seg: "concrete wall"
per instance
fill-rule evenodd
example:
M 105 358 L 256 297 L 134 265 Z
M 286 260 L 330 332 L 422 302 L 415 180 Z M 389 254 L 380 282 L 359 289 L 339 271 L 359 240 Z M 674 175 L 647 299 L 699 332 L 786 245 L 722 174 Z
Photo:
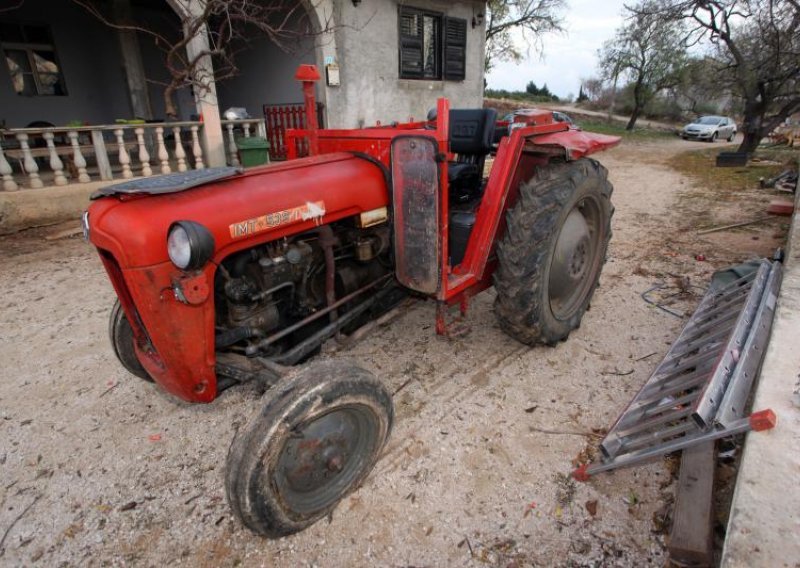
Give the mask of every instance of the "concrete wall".
M 378 120 L 384 123 L 394 120 L 423 119 L 429 109 L 435 107 L 437 98 L 444 96 L 449 98 L 453 107 L 481 107 L 483 98 L 485 29 L 483 24 L 473 28 L 471 22 L 474 15 L 485 10 L 485 3 L 478 1 L 413 0 L 409 1 L 387 0 L 370 0 L 355 7 L 351 1 L 326 0 L 315 4 L 318 20 L 323 21 L 332 15 L 335 27 L 332 36 L 318 39 L 317 62 L 322 72 L 325 57 L 334 57 L 340 67 L 341 87 L 325 87 L 321 97 L 327 106 L 328 126 L 348 128 L 374 124 Z M 467 19 L 467 48 L 466 77 L 464 81 L 400 80 L 399 75 L 399 55 L 398 8 L 400 4 L 439 12 L 447 16 Z
M 316 55 L 314 39 L 307 31 L 308 17 L 293 21 L 288 27 L 291 31 L 297 33 L 298 37 L 285 41 L 283 46 L 278 46 L 261 33 L 255 31 L 249 34 L 251 39 L 248 43 L 235 46 L 240 52 L 236 60 L 241 74 L 217 83 L 217 92 L 221 113 L 230 107 L 244 107 L 252 117 L 261 117 L 263 104 L 298 103 L 303 101 L 300 84 L 293 78 L 299 63 L 316 63 Z
M 371 0 L 355 6 L 348 0 L 304 0 L 316 28 L 332 27 L 332 32 L 291 46 L 292 52 L 287 54 L 257 33 L 238 61 L 242 74 L 218 85 L 221 112 L 231 106 L 243 106 L 254 116 L 260 116 L 262 103 L 301 102 L 300 87 L 292 78 L 298 63 L 316 63 L 323 73 L 326 60 L 334 60 L 340 67 L 341 87 L 319 86 L 319 98 L 326 106 L 326 126 L 350 128 L 412 117 L 422 119 L 440 96 L 447 96 L 454 107 L 477 107 L 482 105 L 483 79 L 484 26 L 471 27 L 474 14 L 485 10 L 482 1 L 410 0 Z M 130 118 L 132 113 L 116 34 L 77 6 L 67 1 L 27 0 L 20 9 L 0 14 L 2 20 L 50 24 L 69 95 L 61 97 L 24 97 L 15 95 L 6 65 L 0 65 L 0 118 L 10 127 L 22 127 L 33 121 L 47 121 L 60 126 L 74 120 L 97 124 L 111 122 L 117 118 Z M 467 71 L 465 81 L 399 80 L 398 8 L 400 4 L 423 8 L 467 20 Z M 146 77 L 158 80 L 166 79 L 162 52 L 148 36 L 139 33 L 139 40 Z M 163 12 L 136 7 L 134 17 L 167 34 L 177 33 L 179 22 L 165 2 Z M 154 118 L 164 118 L 163 87 L 150 84 L 149 93 Z M 195 111 L 191 92 L 185 88 L 177 96 L 181 119 L 188 119 Z
M 64 125 L 74 120 L 94 124 L 112 123 L 116 118 L 133 118 L 118 38 L 115 31 L 107 27 L 80 7 L 68 1 L 26 0 L 19 9 L 0 13 L 0 21 L 46 24 L 50 26 L 56 51 L 67 88 L 67 96 L 20 96 L 14 92 L 5 61 L 0 63 L 0 121 L 4 121 L 8 127 L 23 127 L 34 121 L 46 121 L 56 125 Z M 164 80 L 168 77 L 163 64 L 163 53 L 149 36 L 138 34 L 145 74 L 148 79 Z M 165 3 L 163 11 L 136 9 L 135 18 L 144 21 L 154 29 L 167 35 L 179 33 L 179 19 Z M 163 87 L 151 84 L 149 90 L 154 118 L 164 118 Z M 194 109 L 191 93 L 186 89 L 177 96 L 182 118 L 188 118 Z
M 150 101 L 154 119 L 166 119 L 164 97 L 164 86 L 155 82 L 164 82 L 169 80 L 169 74 L 164 65 L 165 55 L 161 47 L 157 46 L 152 36 L 139 32 L 138 38 L 145 75 L 149 82 L 148 87 Z M 146 22 L 150 29 L 169 38 L 177 38 L 180 33 L 180 20 L 173 10 L 165 4 L 162 11 L 149 10 L 138 7 L 133 8 L 136 21 Z M 175 100 L 178 110 L 179 120 L 189 120 L 192 114 L 196 112 L 193 96 L 189 88 L 185 88 L 178 91 L 175 95 Z
M 29 97 L 17 95 L 14 91 L 5 61 L 0 66 L 0 121 L 4 121 L 8 127 L 23 127 L 34 121 L 45 121 L 58 125 L 77 120 L 100 124 L 114 117 L 127 117 L 130 109 L 123 69 L 120 63 L 119 43 L 114 32 L 98 23 L 94 18 L 70 2 L 55 2 L 47 0 L 28 0 L 18 9 L 0 14 L 0 20 L 7 22 L 42 23 L 50 25 L 55 46 L 66 84 L 68 96 L 39 96 Z
M 800 351 L 797 347 L 800 324 L 800 193 L 797 194 L 789 233 L 782 281 L 769 342 L 753 397 L 752 411 L 770 409 L 778 416 L 775 429 L 745 434 L 744 451 L 737 476 L 720 567 L 739 568 L 797 566 L 800 559 L 800 493 L 797 486 L 800 475 Z

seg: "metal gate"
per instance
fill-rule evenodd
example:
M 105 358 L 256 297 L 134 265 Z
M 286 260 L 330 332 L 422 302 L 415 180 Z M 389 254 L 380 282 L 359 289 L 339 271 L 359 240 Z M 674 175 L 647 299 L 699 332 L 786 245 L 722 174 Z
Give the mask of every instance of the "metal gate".
M 303 103 L 288 103 L 286 104 L 267 104 L 263 105 L 267 136 L 270 146 L 270 157 L 274 160 L 285 160 L 287 156 L 286 140 L 285 133 L 287 129 L 302 129 L 306 127 L 306 120 L 305 107 Z M 308 147 L 306 139 L 298 139 L 298 156 L 308 156 Z M 318 119 L 320 128 L 324 127 L 324 107 L 323 103 L 317 103 L 317 109 Z

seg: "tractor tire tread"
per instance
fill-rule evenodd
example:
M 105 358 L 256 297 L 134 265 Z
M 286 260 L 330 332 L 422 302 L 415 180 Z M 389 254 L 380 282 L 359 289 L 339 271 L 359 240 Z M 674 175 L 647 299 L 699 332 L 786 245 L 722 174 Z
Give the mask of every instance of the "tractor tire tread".
M 614 208 L 610 200 L 614 187 L 607 181 L 607 169 L 595 160 L 585 157 L 574 162 L 550 164 L 540 167 L 530 181 L 521 185 L 517 202 L 506 214 L 506 233 L 497 246 L 498 268 L 494 275 L 494 285 L 496 290 L 495 311 L 501 330 L 517 340 L 527 345 L 545 344 L 553 346 L 567 338 L 572 330 L 578 327 L 599 282 L 599 275 L 606 258 L 607 246 L 611 236 L 610 223 Z M 601 261 L 585 302 L 569 319 L 568 325 L 556 329 L 549 325 L 543 315 L 543 281 L 549 256 L 559 229 L 558 222 L 564 209 L 582 185 L 590 182 L 594 177 L 607 214 L 602 221 L 605 225 L 605 237 L 600 246 Z
M 235 435 L 226 460 L 225 487 L 228 500 L 234 514 L 244 525 L 257 534 L 272 538 L 282 537 L 304 529 L 332 512 L 344 496 L 358 488 L 370 473 L 391 432 L 394 416 L 392 396 L 380 380 L 371 373 L 348 361 L 329 360 L 311 363 L 300 368 L 266 393 L 262 399 L 262 407 Z M 339 401 L 343 398 L 371 406 L 382 424 L 377 446 L 369 463 L 340 498 L 329 506 L 312 514 L 298 516 L 287 509 L 274 486 L 265 487 L 260 482 L 268 476 L 264 471 L 265 464 L 283 448 L 282 443 L 291 427 L 306 411 Z

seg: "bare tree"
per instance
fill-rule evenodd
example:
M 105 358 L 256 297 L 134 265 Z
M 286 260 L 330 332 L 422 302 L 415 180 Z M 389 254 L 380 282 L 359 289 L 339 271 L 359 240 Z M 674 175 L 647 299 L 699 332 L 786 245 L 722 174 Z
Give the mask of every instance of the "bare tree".
M 800 111 L 800 2 L 796 0 L 660 0 L 655 7 L 647 6 L 645 10 L 659 18 L 681 19 L 692 24 L 686 39 L 690 45 L 706 40 L 710 42 L 720 70 L 727 76 L 732 91 L 742 99 L 744 139 L 738 150 L 742 152 L 752 152 L 766 135 L 793 113 Z
M 655 14 L 652 0 L 644 0 L 636 9 L 626 8 L 631 14 L 626 22 L 617 32 L 615 38 L 606 42 L 600 52 L 600 67 L 604 79 L 616 82 L 617 78 L 626 78 L 632 85 L 634 107 L 626 129 L 632 130 L 645 107 L 658 92 L 671 87 L 680 81 L 680 70 L 686 57 L 683 42 L 682 27 L 680 21 L 662 19 Z
M 289 51 L 300 39 L 328 31 L 330 27 L 328 23 L 323 23 L 323 30 L 312 30 L 305 11 L 300 2 L 287 0 L 264 0 L 260 2 L 249 0 L 205 0 L 202 12 L 194 16 L 182 18 L 182 30 L 172 36 L 166 35 L 144 21 L 120 21 L 112 12 L 108 3 L 92 0 L 71 0 L 112 29 L 134 32 L 151 41 L 161 50 L 168 79 L 163 81 L 148 77 L 148 81 L 162 86 L 166 114 L 169 119 L 177 118 L 174 96 L 178 90 L 189 87 L 202 96 L 212 80 L 218 82 L 239 74 L 236 55 L 247 47 L 253 37 L 266 37 L 284 51 Z M 187 46 L 204 34 L 207 38 L 207 47 L 188 53 Z M 208 71 L 204 63 L 210 57 L 213 61 L 213 77 L 206 76 Z
M 590 101 L 595 102 L 600 100 L 603 94 L 603 79 L 596 77 L 591 77 L 589 78 L 582 79 L 582 89 Z
M 731 96 L 729 87 L 720 72 L 720 67 L 717 61 L 709 57 L 690 57 L 681 72 L 680 82 L 672 89 L 672 93 L 681 108 L 692 115 L 706 113 L 712 114 L 718 112 L 725 102 L 730 103 Z
M 485 70 L 489 71 L 497 61 L 520 61 L 526 51 L 533 46 L 537 49 L 541 49 L 541 38 L 544 33 L 564 31 L 561 13 L 565 6 L 565 0 L 488 0 L 487 8 L 485 62 Z M 515 32 L 523 39 L 522 44 L 514 39 Z

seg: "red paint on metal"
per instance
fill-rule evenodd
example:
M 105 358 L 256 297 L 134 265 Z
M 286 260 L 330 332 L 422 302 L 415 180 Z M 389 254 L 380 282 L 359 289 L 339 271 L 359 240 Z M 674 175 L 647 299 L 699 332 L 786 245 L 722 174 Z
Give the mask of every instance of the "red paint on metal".
M 589 480 L 590 476 L 587 471 L 588 464 L 583 464 L 572 472 L 572 476 L 576 481 L 585 482 Z
M 541 109 L 530 109 L 515 112 L 512 123 L 521 123 L 533 126 L 539 126 L 553 124 L 561 124 L 564 126 L 569 126 L 563 123 L 555 123 L 552 111 Z M 505 124 L 509 124 L 507 121 Z
M 208 185 L 177 193 L 141 196 L 124 202 L 116 197 L 94 201 L 89 209 L 92 220 L 92 241 L 97 247 L 111 252 L 123 268 L 149 266 L 168 261 L 165 241 L 169 228 L 175 220 L 190 220 L 202 223 L 213 235 L 216 244 L 213 260 L 216 264 L 233 252 L 347 217 L 386 206 L 389 200 L 383 173 L 372 164 L 349 154 L 329 154 L 249 169 L 243 174 Z M 295 207 L 318 202 L 324 202 L 325 212 L 321 218 L 295 219 L 293 223 L 282 224 L 258 233 L 248 240 L 231 237 L 230 225 L 243 222 L 257 216 L 290 210 Z
M 304 98 L 306 118 L 306 128 L 308 133 L 309 149 L 309 155 L 317 155 L 319 152 L 317 138 L 317 132 L 319 129 L 319 125 L 317 117 L 317 108 L 315 94 L 315 83 L 320 79 L 320 75 L 315 65 L 301 64 L 298 68 L 294 78 L 301 81 Z
M 274 160 L 287 160 L 287 130 L 305 128 L 305 113 L 303 104 L 282 104 L 280 105 L 264 105 L 263 109 L 265 120 L 267 138 L 270 145 L 270 157 Z M 309 155 L 306 140 L 302 138 L 298 155 L 303 156 Z M 322 106 L 317 104 L 318 115 L 322 115 Z
M 772 200 L 767 208 L 767 213 L 785 216 L 791 216 L 794 210 L 794 203 L 790 201 L 782 200 Z
M 312 69 L 298 70 L 298 78 L 305 81 L 307 128 L 277 130 L 276 136 L 283 136 L 288 162 L 253 168 L 241 175 L 179 193 L 155 195 L 123 195 L 96 200 L 90 207 L 91 240 L 98 249 L 136 337 L 137 352 L 146 370 L 164 389 L 187 401 L 208 402 L 216 396 L 214 332 L 215 328 L 214 281 L 217 265 L 230 254 L 389 205 L 389 187 L 380 168 L 347 152 L 363 152 L 389 166 L 391 144 L 394 137 L 411 134 L 434 136 L 439 149 L 440 213 L 438 231 L 441 265 L 436 324 L 437 333 L 447 333 L 446 308 L 459 302 L 464 313 L 470 298 L 490 285 L 496 262 L 492 257 L 493 247 L 504 232 L 504 213 L 516 200 L 519 185 L 556 154 L 572 160 L 615 145 L 620 139 L 573 130 L 542 116 L 538 123 L 515 129 L 501 141 L 462 264 L 453 268 L 448 265 L 449 196 L 447 175 L 449 102 L 444 98 L 437 101 L 438 118 L 435 130 L 425 129 L 426 122 L 351 130 L 321 130 L 315 129 Z M 214 258 L 200 271 L 187 276 L 167 259 L 166 235 L 175 220 L 191 220 L 203 224 L 215 238 Z M 309 204 L 324 203 L 324 213 L 317 218 L 295 219 L 234 239 L 231 225 Z M 276 120 L 302 125 L 299 107 L 286 106 L 272 113 Z M 176 296 L 175 284 L 179 282 L 186 304 Z M 321 154 L 294 160 L 302 151 Z
M 185 275 L 176 280 L 174 286 L 183 296 L 190 305 L 201 305 L 208 297 L 210 290 L 210 286 L 204 274 L 201 273 L 197 274 Z
M 777 423 L 777 418 L 774 412 L 770 409 L 766 409 L 761 411 L 755 412 L 749 416 L 749 420 L 752 430 L 758 432 L 774 428 Z
M 551 147 L 555 149 L 565 149 L 568 153 L 568 159 L 575 160 L 600 151 L 606 150 L 620 143 L 621 137 L 586 132 L 574 129 L 568 129 L 560 132 L 538 136 L 529 141 L 537 147 Z
M 320 81 L 321 77 L 315 65 L 311 64 L 300 64 L 298 67 L 294 77 L 294 79 L 303 82 L 313 82 Z
M 307 158 L 248 170 L 245 174 L 213 184 L 178 193 L 143 196 L 125 201 L 112 197 L 94 201 L 89 209 L 92 222 L 91 239 L 93 244 L 113 257 L 104 263 L 130 322 L 141 321 L 141 328 L 133 323 L 134 334 L 144 335 L 153 350 L 136 350 L 147 372 L 166 390 L 187 401 L 210 402 L 216 395 L 214 336 L 214 297 L 210 292 L 201 304 L 185 304 L 175 298 L 174 283 L 186 276 L 167 259 L 166 234 L 174 221 L 180 219 L 202 222 L 214 237 L 216 246 L 213 258 L 195 278 L 203 278 L 208 288 L 213 289 L 216 266 L 228 255 L 255 245 L 314 228 L 319 223 L 327 223 L 388 205 L 388 196 L 383 173 L 370 163 L 345 153 Z M 326 210 L 322 218 L 301 220 L 239 239 L 231 237 L 230 225 L 263 214 L 286 210 L 313 201 L 324 201 Z

